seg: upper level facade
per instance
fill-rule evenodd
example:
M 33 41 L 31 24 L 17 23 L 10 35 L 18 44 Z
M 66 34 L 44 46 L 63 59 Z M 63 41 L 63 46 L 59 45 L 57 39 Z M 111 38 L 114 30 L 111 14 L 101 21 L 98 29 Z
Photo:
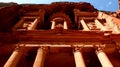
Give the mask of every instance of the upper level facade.
M 0 13 L 4 13 L 5 11 L 5 15 L 1 15 L 1 38 L 6 38 L 1 40 L 3 43 L 9 41 L 7 42 L 12 42 L 16 43 L 20 42 L 25 43 L 29 43 L 52 42 L 85 42 L 95 42 L 110 43 L 114 41 L 115 42 L 119 42 L 120 35 L 119 37 L 120 31 L 120 24 L 119 22 L 120 20 L 114 17 L 112 17 L 104 13 L 100 12 L 91 5 L 89 3 L 79 2 L 81 3 L 65 2 L 55 2 L 51 4 L 32 5 L 20 5 L 2 8 Z M 13 13 L 15 14 L 10 14 Z M 7 11 L 8 10 L 10 11 Z

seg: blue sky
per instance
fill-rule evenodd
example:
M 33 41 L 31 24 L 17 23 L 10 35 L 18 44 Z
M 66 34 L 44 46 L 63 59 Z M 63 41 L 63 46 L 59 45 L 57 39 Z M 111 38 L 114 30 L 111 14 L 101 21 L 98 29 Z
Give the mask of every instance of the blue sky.
M 99 10 L 112 11 L 114 12 L 118 10 L 119 6 L 118 4 L 118 0 L 4 0 L 0 0 L 0 2 L 15 2 L 20 4 L 25 3 L 30 3 L 34 4 L 32 3 L 39 4 L 48 4 L 52 2 L 56 2 L 57 1 L 57 2 L 61 1 L 65 1 L 78 2 L 88 2 L 92 4 L 93 6 Z

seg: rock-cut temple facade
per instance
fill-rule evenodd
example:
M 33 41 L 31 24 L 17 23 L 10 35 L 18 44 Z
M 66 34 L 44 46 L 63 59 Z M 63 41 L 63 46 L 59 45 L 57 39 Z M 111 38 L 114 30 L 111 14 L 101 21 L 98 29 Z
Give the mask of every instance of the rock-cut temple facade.
M 120 19 L 111 16 L 99 11 L 92 6 L 91 4 L 83 2 L 73 3 L 75 2 L 54 2 L 50 4 L 29 4 L 15 5 L 7 7 L 4 7 L 0 8 L 0 66 L 3 67 L 120 67 Z

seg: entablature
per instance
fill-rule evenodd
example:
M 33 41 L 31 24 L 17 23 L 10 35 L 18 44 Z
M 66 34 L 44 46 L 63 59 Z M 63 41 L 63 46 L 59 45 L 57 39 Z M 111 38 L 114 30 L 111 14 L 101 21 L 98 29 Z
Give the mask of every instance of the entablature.
M 57 30 L 59 31 L 53 30 L 24 30 L 20 31 L 22 30 L 19 30 L 15 31 L 11 32 L 13 33 L 8 33 L 4 34 L 6 33 L 2 33 L 0 34 L 1 40 L 0 38 L 1 42 L 5 42 L 6 43 L 7 41 L 12 43 L 16 43 L 16 41 L 18 42 L 29 43 L 33 43 L 48 42 L 97 42 L 106 43 L 110 43 L 117 40 L 118 42 L 120 39 L 120 35 L 118 34 L 113 34 L 109 32 L 111 31 L 84 31 L 68 30 L 59 30 L 61 31 Z

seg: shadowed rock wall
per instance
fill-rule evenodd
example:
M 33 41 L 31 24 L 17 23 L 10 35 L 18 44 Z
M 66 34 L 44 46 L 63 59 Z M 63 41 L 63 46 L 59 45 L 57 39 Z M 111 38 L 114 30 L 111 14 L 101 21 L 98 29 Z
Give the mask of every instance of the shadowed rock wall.
M 5 32 L 10 30 L 19 19 L 19 15 L 20 17 L 19 12 L 20 6 L 16 5 L 14 6 L 4 7 L 0 9 L 0 32 Z

